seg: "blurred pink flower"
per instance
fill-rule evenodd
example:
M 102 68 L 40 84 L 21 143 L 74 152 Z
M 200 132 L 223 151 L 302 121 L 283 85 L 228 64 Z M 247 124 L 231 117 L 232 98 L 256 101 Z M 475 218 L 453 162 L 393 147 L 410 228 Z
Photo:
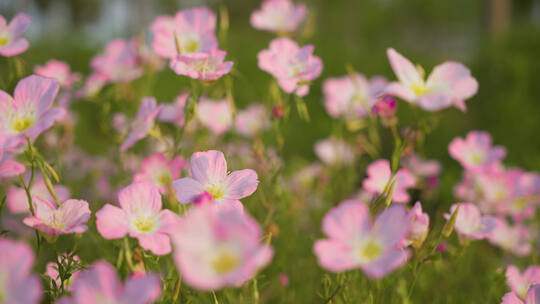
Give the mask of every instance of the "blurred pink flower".
M 231 71 L 234 63 L 230 61 L 225 61 L 226 52 L 221 50 L 215 49 L 208 53 L 196 53 L 179 55 L 170 61 L 170 68 L 177 74 L 187 76 L 191 78 L 203 81 L 215 81 Z
M 450 209 L 450 213 L 443 216 L 448 220 L 450 219 L 451 215 L 456 209 L 459 204 L 460 208 L 456 218 L 455 226 L 454 227 L 457 233 L 462 237 L 473 239 L 482 239 L 490 237 L 497 228 L 499 224 L 499 220 L 497 218 L 490 216 L 481 216 L 480 211 L 476 205 L 468 203 L 461 203 L 457 204 L 453 204 Z
M 61 287 L 62 282 L 59 275 L 58 266 L 56 262 L 49 262 L 46 266 L 45 272 L 44 274 L 49 276 L 53 280 L 51 283 L 55 284 L 59 290 Z M 64 282 L 64 286 L 67 290 L 71 291 L 72 289 L 72 284 L 73 282 L 80 273 L 80 270 L 77 270 L 73 272 L 71 276 L 68 280 Z M 80 258 L 76 255 L 72 257 L 74 261 L 80 261 Z
M 25 169 L 24 165 L 12 159 L 12 153 L 7 153 L 2 149 L 3 142 L 6 138 L 0 134 L 0 179 L 7 177 L 15 176 L 24 173 Z
M 80 98 L 85 97 L 92 97 L 98 94 L 101 89 L 107 82 L 108 81 L 107 76 L 97 72 L 95 72 L 88 76 L 84 84 L 83 88 L 75 93 L 75 96 Z
M 81 79 L 81 73 L 71 73 L 70 66 L 65 62 L 57 60 L 52 59 L 52 60 L 47 61 L 45 65 L 41 66 L 34 66 L 34 74 L 45 77 L 53 78 L 57 80 L 61 88 L 67 89 L 71 88 L 73 84 Z
M 96 224 L 98 232 L 106 239 L 116 239 L 124 237 L 127 233 L 131 237 L 138 239 L 140 245 L 143 249 L 152 251 L 155 255 L 163 255 L 171 252 L 170 240 L 168 235 L 173 229 L 179 217 L 171 211 L 166 209 L 162 210 L 162 199 L 157 187 L 151 184 L 145 183 L 134 183 L 121 190 L 118 196 L 119 203 L 121 208 L 108 204 L 96 213 Z
M 414 248 L 419 248 L 427 237 L 429 226 L 429 215 L 423 212 L 422 209 L 421 203 L 418 201 L 410 211 L 409 210 L 408 216 L 410 220 L 410 228 L 408 233 L 406 237 L 406 241 L 405 245 L 412 244 Z
M 409 221 L 405 208 L 400 205 L 392 205 L 377 216 L 374 222 L 371 222 L 368 209 L 361 201 L 349 200 L 330 210 L 323 219 L 322 226 L 323 231 L 329 239 L 317 240 L 314 246 L 314 251 L 321 266 L 329 271 L 338 272 L 360 268 L 371 278 L 380 278 L 404 264 L 409 256 L 409 251 L 405 249 L 400 249 L 399 245 L 408 233 Z
M 272 258 L 273 253 L 271 247 L 261 244 L 262 234 L 258 224 L 251 216 L 234 208 L 217 208 L 211 204 L 202 204 L 191 209 L 180 221 L 172 236 L 175 249 L 174 259 L 179 270 L 186 283 L 197 289 L 206 290 L 215 290 L 227 286 L 238 286 L 252 278 L 259 269 L 267 265 Z
M 278 274 L 278 278 L 280 282 L 283 287 L 287 287 L 289 284 L 289 279 L 287 275 L 288 274 L 283 273 L 279 273 L 281 274 Z
M 124 151 L 131 147 L 138 141 L 146 136 L 150 131 L 154 125 L 154 121 L 160 110 L 160 106 L 158 106 L 155 97 L 144 97 L 141 102 L 137 115 L 134 120 L 131 124 L 130 132 L 127 137 L 122 144 L 120 150 Z
M 330 165 L 346 165 L 351 164 L 354 160 L 354 152 L 351 146 L 346 142 L 340 139 L 333 137 L 329 137 L 329 138 L 322 140 L 317 141 L 314 147 L 315 153 L 325 164 Z
M 376 104 L 378 99 L 382 94 L 387 82 L 385 78 L 378 76 L 373 77 L 369 81 L 363 74 L 357 73 L 337 78 L 328 78 L 323 83 L 323 92 L 325 97 L 324 104 L 329 115 L 335 118 L 342 117 L 349 119 L 361 118 L 369 115 L 373 108 Z
M 502 299 L 502 304 L 535 304 L 540 303 L 540 284 L 535 284 L 530 287 L 527 292 L 524 298 L 525 301 L 522 301 L 514 292 L 510 292 L 505 294 Z
M 380 159 L 370 164 L 367 169 L 368 177 L 363 182 L 363 188 L 372 193 L 382 194 L 387 186 L 389 187 L 391 183 L 390 180 L 393 178 L 396 180 L 393 193 L 391 193 L 393 201 L 397 203 L 405 203 L 409 201 L 410 197 L 406 190 L 414 186 L 416 182 L 416 179 L 408 170 L 404 168 L 398 170 L 393 177 L 390 166 L 390 162 L 388 160 Z
M 488 169 L 491 166 L 499 164 L 506 154 L 506 148 L 499 146 L 492 146 L 491 136 L 487 132 L 479 131 L 473 131 L 468 133 L 465 139 L 459 138 L 454 138 L 449 145 L 449 152 L 452 157 L 460 162 L 465 169 L 479 171 Z
M 217 40 L 215 36 L 216 16 L 212 11 L 205 7 L 180 10 L 174 17 L 164 16 L 160 16 L 154 20 L 150 28 L 153 34 L 152 48 L 157 55 L 167 59 L 174 59 L 178 55 L 182 55 L 198 53 L 208 53 L 217 48 Z
M 71 288 L 73 297 L 69 298 L 64 297 L 60 303 L 65 304 L 93 304 L 116 303 L 143 304 L 151 303 L 159 299 L 161 292 L 161 286 L 159 277 L 154 274 L 147 275 L 143 277 L 130 278 L 122 285 L 113 267 L 105 261 L 98 261 L 89 268 L 80 272 L 76 279 L 75 279 Z
M 304 19 L 306 15 L 306 8 L 304 4 L 295 4 L 289 0 L 265 0 L 262 4 L 261 9 L 253 12 L 250 18 L 250 22 L 253 27 L 260 30 L 264 30 L 272 32 L 284 33 L 285 32 L 293 32 Z
M 6 239 L 0 238 L 0 300 L 6 304 L 37 304 L 42 296 L 39 277 L 30 274 L 31 269 L 34 261 L 34 254 L 28 245 L 24 243 L 19 243 Z
M 455 106 L 464 112 L 466 109 L 465 100 L 470 98 L 476 94 L 478 87 L 476 79 L 472 77 L 469 69 L 460 63 L 454 62 L 446 62 L 436 66 L 426 80 L 424 80 L 424 70 L 420 67 L 416 67 L 407 59 L 390 47 L 387 51 L 388 58 L 393 70 L 397 77 L 399 82 L 391 82 L 387 88 L 386 92 L 399 97 L 407 101 L 418 105 L 422 108 L 428 111 L 437 111 L 451 106 Z
M 156 153 L 143 160 L 141 169 L 134 177 L 134 182 L 138 183 L 142 182 L 152 184 L 159 188 L 160 193 L 164 194 L 168 194 L 168 187 L 172 185 L 172 181 L 179 178 L 181 169 L 185 168 L 187 164 L 181 156 L 178 156 L 169 161 L 167 157 L 162 153 Z
M 517 267 L 513 265 L 508 265 L 506 272 L 506 282 L 513 292 L 521 298 L 525 299 L 529 287 L 535 284 L 540 284 L 540 266 L 534 265 L 528 267 L 522 274 Z
M 404 168 L 406 168 L 415 176 L 419 178 L 426 178 L 437 177 L 440 173 L 442 167 L 441 163 L 437 160 L 427 160 L 421 157 L 420 155 L 413 153 L 404 158 L 402 162 Z
M 316 78 L 321 74 L 322 68 L 322 62 L 319 57 L 313 56 L 314 46 L 308 45 L 301 48 L 292 40 L 288 38 L 278 38 L 271 41 L 269 48 L 258 53 L 258 64 L 260 69 L 269 73 L 277 79 L 280 86 L 286 93 L 294 93 L 299 96 L 305 96 L 309 91 L 309 87 L 308 83 Z
M 140 59 L 137 54 L 137 43 L 136 39 L 127 40 L 123 39 L 115 39 L 109 42 L 108 42 L 103 53 L 93 58 L 91 64 L 94 72 L 100 74 L 102 78 L 106 80 L 106 82 L 129 82 L 139 77 L 144 73 L 139 63 Z
M 500 247 L 504 250 L 509 252 L 517 256 L 525 256 L 529 255 L 532 249 L 530 242 L 531 234 L 530 229 L 520 224 L 515 224 L 514 226 L 510 226 L 504 219 L 499 219 L 497 227 L 494 231 L 489 238 L 489 242 L 495 245 Z
M 28 48 L 29 44 L 27 40 L 20 37 L 26 30 L 31 22 L 31 17 L 23 13 L 19 13 L 8 24 L 5 18 L 0 15 L 0 55 L 8 57 L 12 56 L 17 55 L 24 52 Z
M 259 103 L 253 103 L 245 109 L 237 112 L 235 118 L 235 128 L 238 133 L 246 137 L 252 138 L 261 132 L 269 128 L 270 126 L 270 121 L 268 113 L 264 105 Z
M 66 200 L 59 207 L 52 201 L 36 196 L 33 200 L 35 211 L 35 215 L 26 217 L 23 221 L 27 226 L 32 227 L 40 231 L 51 238 L 60 234 L 83 233 L 89 228 L 85 225 L 90 218 L 91 214 L 87 202 L 83 200 L 71 199 Z
M 254 170 L 248 169 L 239 170 L 228 173 L 227 168 L 227 163 L 222 152 L 213 150 L 203 152 L 197 152 L 192 155 L 190 162 L 191 178 L 182 178 L 177 180 L 173 183 L 177 199 L 180 203 L 185 204 L 195 201 L 202 193 L 207 192 L 212 198 L 212 200 L 218 203 L 237 205 L 241 209 L 241 204 L 239 200 L 252 194 L 257 188 L 259 182 L 257 174 Z
M 24 188 L 20 188 L 15 186 L 12 186 L 8 189 L 6 202 L 7 206 L 11 213 L 21 214 L 20 213 L 28 214 L 30 213 L 28 201 L 26 193 Z M 42 177 L 40 176 L 34 178 L 34 181 L 30 188 L 30 193 L 33 199 L 35 197 L 40 197 L 48 201 L 53 201 L 54 199 L 49 192 Z M 65 186 L 61 185 L 56 185 L 53 187 L 56 194 L 60 201 L 66 201 L 70 196 L 69 190 Z M 24 177 L 27 183 L 29 182 L 29 177 L 28 175 Z
M 170 122 L 174 124 L 181 129 L 185 124 L 185 107 L 190 93 L 183 93 L 177 96 L 172 104 L 162 104 L 158 116 L 158 120 L 165 122 Z
M 199 121 L 206 127 L 216 135 L 220 135 L 224 133 L 229 130 L 232 126 L 233 122 L 232 111 L 229 101 L 227 99 L 215 100 L 210 99 L 203 97 L 201 97 L 197 105 L 196 115 Z

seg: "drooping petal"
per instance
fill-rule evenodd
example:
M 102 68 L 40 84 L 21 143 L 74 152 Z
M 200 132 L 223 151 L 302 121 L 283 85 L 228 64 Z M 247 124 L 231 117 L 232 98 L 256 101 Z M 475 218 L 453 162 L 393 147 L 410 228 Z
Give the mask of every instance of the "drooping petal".
M 159 233 L 154 233 L 150 235 L 141 235 L 143 234 L 137 236 L 140 245 L 143 249 L 152 251 L 155 255 L 163 255 L 167 254 L 171 252 L 171 246 L 169 237 L 165 234 Z
M 126 235 L 129 229 L 127 216 L 123 210 L 115 206 L 108 204 L 106 204 L 103 208 L 96 213 L 96 223 L 97 229 L 102 236 L 107 239 L 113 239 L 120 238 Z

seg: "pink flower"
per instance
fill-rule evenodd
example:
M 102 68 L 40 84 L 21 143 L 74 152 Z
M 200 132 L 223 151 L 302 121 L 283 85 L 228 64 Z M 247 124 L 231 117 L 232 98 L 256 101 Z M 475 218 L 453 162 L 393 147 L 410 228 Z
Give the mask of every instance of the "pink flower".
M 282 33 L 285 32 L 293 32 L 304 19 L 306 15 L 306 8 L 304 4 L 298 4 L 296 5 L 289 0 L 265 0 L 262 5 L 260 10 L 256 10 L 251 14 L 250 21 L 251 25 L 256 29 Z
M 34 261 L 34 255 L 29 246 L 23 243 L 19 243 L 6 239 L 0 239 L 0 300 L 6 304 L 15 304 L 19 303 L 30 304 L 34 303 L 37 304 L 42 296 L 40 282 L 38 277 L 30 274 L 31 269 Z
M 27 40 L 20 37 L 24 33 L 31 22 L 31 17 L 23 13 L 18 13 L 7 25 L 7 23 L 4 17 L 0 15 L 0 55 L 8 57 L 12 56 L 17 55 L 24 52 L 28 48 L 29 44 Z
M 80 272 L 76 279 L 75 279 L 71 288 L 73 297 L 71 298 L 62 298 L 62 304 L 92 304 L 115 303 L 144 304 L 151 303 L 159 299 L 161 292 L 161 286 L 159 277 L 154 274 L 143 276 L 145 277 L 130 278 L 122 285 L 113 267 L 105 261 L 98 261 L 89 268 Z
M 377 103 L 378 98 L 382 95 L 384 87 L 386 86 L 386 79 L 377 76 L 369 80 L 362 74 L 358 73 L 337 78 L 330 78 L 325 80 L 323 84 L 323 90 L 325 98 L 325 107 L 330 116 L 335 118 L 342 117 L 349 119 L 361 118 L 367 116 L 372 111 L 372 107 Z
M 397 109 L 397 104 L 395 99 L 392 95 L 388 94 L 385 94 L 385 95 L 378 99 L 372 110 L 374 115 L 378 115 L 383 118 L 389 118 L 395 115 L 395 113 Z
M 406 240 L 406 244 L 412 244 L 414 248 L 419 248 L 427 237 L 429 226 L 429 216 L 427 213 L 423 213 L 421 203 L 417 201 L 414 206 L 409 212 L 408 216 L 410 220 L 410 229 L 407 235 Z
M 540 303 L 540 284 L 535 284 L 530 287 L 527 292 L 524 298 L 525 300 L 526 301 L 522 301 L 514 292 L 510 292 L 505 294 L 502 299 L 502 304 L 535 304 Z
M 325 164 L 330 165 L 344 165 L 351 164 L 354 160 L 354 152 L 352 148 L 349 144 L 342 140 L 334 137 L 330 137 L 323 140 L 316 141 L 314 148 L 316 154 Z
M 204 81 L 214 81 L 229 73 L 232 68 L 234 63 L 230 61 L 225 61 L 226 52 L 221 50 L 216 49 L 208 53 L 196 53 L 179 55 L 170 61 L 170 68 L 177 74 Z
M 246 137 L 252 138 L 270 127 L 270 121 L 269 116 L 266 109 L 264 105 L 259 103 L 254 103 L 250 105 L 250 106 L 243 110 L 238 111 L 235 117 L 235 128 L 238 133 Z
M 15 89 L 13 98 L 5 92 L 0 89 L 0 137 L 6 136 L 3 145 L 4 149 L 13 148 L 24 141 L 27 135 L 32 141 L 40 134 L 51 127 L 55 121 L 65 118 L 66 110 L 61 107 L 50 108 L 59 90 L 59 86 L 56 80 L 35 75 L 31 75 L 19 81 Z
M 477 93 L 478 83 L 471 75 L 470 70 L 461 63 L 453 62 L 446 62 L 436 66 L 426 80 L 424 80 L 424 72 L 420 67 L 416 67 L 407 59 L 390 47 L 387 51 L 388 58 L 393 69 L 399 81 L 390 83 L 386 91 L 407 101 L 418 105 L 422 108 L 428 111 L 435 111 L 452 106 L 455 106 L 464 112 L 466 109 L 465 100 L 470 98 Z
M 74 95 L 77 97 L 92 97 L 96 95 L 107 82 L 107 76 L 97 72 L 94 72 L 87 78 L 83 88 Z
M 518 268 L 513 265 L 509 265 L 506 271 L 506 280 L 508 285 L 512 290 L 516 294 L 523 299 L 525 298 L 530 286 L 540 283 L 540 266 L 535 265 L 529 266 L 522 275 Z
M 380 278 L 404 264 L 409 256 L 409 251 L 398 247 L 405 237 L 408 231 L 409 221 L 405 208 L 399 205 L 392 205 L 376 217 L 375 222 L 371 222 L 368 209 L 362 202 L 355 200 L 350 200 L 343 202 L 329 211 L 323 219 L 322 229 L 328 239 L 315 241 L 314 251 L 322 267 L 333 272 L 338 272 L 360 268 L 371 278 Z
M 482 239 L 490 237 L 497 228 L 499 224 L 499 220 L 497 218 L 490 216 L 481 216 L 479 209 L 474 204 L 466 203 L 461 203 L 457 204 L 453 204 L 450 209 L 450 213 L 444 215 L 447 220 L 449 219 L 451 215 L 456 209 L 459 204 L 460 208 L 456 218 L 455 226 L 454 227 L 458 234 L 463 237 L 473 239 Z
M 115 39 L 109 42 L 108 42 L 103 53 L 93 58 L 91 63 L 92 67 L 96 73 L 101 74 L 104 79 L 108 82 L 129 82 L 141 76 L 143 71 L 139 64 L 140 59 L 137 54 L 137 43 L 136 39 L 127 40 L 123 39 Z
M 172 236 L 175 247 L 174 260 L 186 283 L 197 289 L 206 290 L 215 290 L 227 286 L 239 286 L 254 276 L 257 270 L 267 265 L 272 258 L 273 253 L 271 247 L 261 244 L 262 234 L 258 224 L 251 216 L 234 208 L 217 208 L 211 204 L 203 204 L 192 209 L 181 219 Z
M 277 79 L 280 86 L 286 93 L 294 93 L 299 96 L 305 96 L 309 91 L 309 85 L 306 83 L 311 81 L 318 77 L 322 70 L 322 61 L 317 57 L 312 55 L 314 48 L 311 44 L 301 48 L 292 40 L 288 38 L 278 38 L 271 41 L 269 48 L 258 53 L 258 64 L 260 69 L 269 73 Z
M 214 202 L 229 204 L 229 203 L 241 206 L 239 200 L 252 194 L 257 188 L 258 183 L 257 174 L 254 170 L 248 169 L 234 171 L 229 174 L 227 171 L 227 164 L 223 153 L 219 151 L 212 150 L 204 152 L 197 152 L 192 155 L 190 162 L 191 178 L 184 178 L 174 181 L 174 186 L 176 197 L 180 203 L 186 204 L 197 200 L 199 196 L 205 192 L 209 193 Z
M 424 178 L 437 177 L 442 169 L 441 163 L 437 160 L 427 160 L 423 158 L 417 154 L 412 154 L 407 157 L 403 159 L 403 167 L 407 168 L 414 176 Z
M 58 289 L 60 289 L 62 283 L 61 279 L 59 275 L 58 266 L 56 262 L 49 262 L 46 266 L 45 275 L 48 275 L 54 281 L 50 282 L 56 285 Z M 80 270 L 75 270 L 71 275 L 71 276 L 68 280 L 64 282 L 64 286 L 67 290 L 71 291 L 72 289 L 72 284 L 73 282 L 80 273 Z M 80 258 L 76 255 L 72 257 L 74 261 L 80 261 Z
M 34 69 L 35 74 L 45 77 L 53 78 L 57 80 L 61 88 L 70 89 L 73 84 L 81 79 L 81 73 L 71 73 L 69 65 L 65 62 L 57 60 L 49 60 L 45 65 L 41 66 L 36 66 Z
M 532 249 L 530 242 L 531 233 L 529 229 L 524 226 L 520 224 L 515 224 L 514 226 L 510 226 L 505 220 L 499 219 L 497 228 L 494 231 L 489 238 L 489 242 L 495 245 L 500 247 L 504 250 L 509 252 L 517 256 L 525 256 L 529 255 Z
M 171 247 L 168 233 L 170 233 L 179 218 L 171 211 L 166 209 L 162 210 L 162 201 L 161 196 L 157 187 L 151 184 L 143 183 L 135 183 L 121 190 L 118 196 L 119 203 L 121 208 L 107 204 L 100 210 L 96 214 L 97 219 L 96 224 L 99 232 L 105 239 L 116 239 L 124 237 L 127 233 L 131 237 L 138 239 L 141 247 L 152 252 L 157 255 L 164 255 L 171 252 Z
M 499 164 L 506 154 L 506 148 L 499 146 L 492 146 L 491 136 L 487 132 L 479 131 L 473 131 L 468 133 L 465 139 L 459 138 L 454 138 L 449 145 L 449 152 L 452 157 L 460 162 L 463 167 L 469 170 L 481 171 L 487 169 L 491 166 Z
M 156 153 L 151 156 L 143 160 L 141 171 L 135 175 L 134 182 L 140 182 L 149 183 L 157 186 L 162 194 L 168 194 L 168 186 L 172 186 L 172 181 L 179 178 L 181 169 L 186 168 L 186 161 L 180 156 L 178 156 L 169 161 L 165 155 L 161 153 Z
M 130 133 L 124 141 L 121 146 L 121 151 L 125 151 L 133 145 L 138 141 L 146 136 L 150 131 L 154 125 L 154 121 L 160 110 L 160 106 L 158 106 L 154 97 L 146 97 L 141 100 L 141 104 L 138 111 L 137 115 L 135 119 L 132 123 Z
M 7 195 L 6 204 L 11 213 L 21 213 L 28 214 L 30 213 L 28 201 L 26 193 L 24 189 L 15 186 L 11 186 L 8 190 Z M 49 192 L 42 177 L 36 178 L 30 188 L 30 193 L 32 197 L 40 197 L 48 201 L 53 201 L 54 199 Z M 57 185 L 53 187 L 60 201 L 67 200 L 70 196 L 69 190 L 65 186 Z M 25 179 L 28 184 L 29 181 L 29 176 L 26 176 Z
M 33 198 L 33 201 L 36 215 L 27 217 L 22 221 L 28 226 L 34 228 L 42 232 L 49 237 L 54 237 L 60 234 L 82 233 L 86 231 L 88 227 L 84 225 L 89 219 L 91 214 L 87 202 L 83 200 L 69 199 L 65 201 L 59 206 L 57 207 L 55 203 L 38 196 Z
M 232 126 L 233 122 L 232 111 L 229 101 L 226 99 L 218 100 L 214 100 L 203 97 L 199 101 L 197 105 L 196 115 L 199 120 L 203 125 L 209 129 L 216 135 L 220 135 L 224 133 L 229 130 Z
M 183 93 L 175 98 L 174 103 L 169 105 L 170 104 L 161 105 L 161 107 L 158 116 L 158 121 L 169 122 L 173 123 L 178 127 L 182 128 L 185 124 L 185 113 L 184 113 L 187 100 L 189 96 L 189 93 Z
M 11 159 L 16 149 L 22 141 L 22 139 L 19 139 L 18 142 L 13 140 L 10 144 L 13 146 L 10 148 L 6 148 L 4 143 L 11 141 L 11 139 L 4 135 L 0 131 L 0 179 L 7 177 L 18 175 L 24 173 L 25 169 L 24 165 L 12 159 Z
M 167 59 L 174 59 L 177 55 L 181 55 L 199 53 L 208 53 L 217 48 L 217 40 L 215 36 L 216 16 L 212 11 L 205 7 L 193 8 L 180 11 L 173 17 L 165 16 L 159 16 L 152 24 L 150 28 L 154 36 L 152 43 L 152 47 L 155 53 L 160 56 Z
M 382 194 L 387 186 L 390 187 L 391 181 L 390 183 L 391 178 L 396 180 L 393 193 L 391 193 L 393 201 L 397 203 L 405 203 L 409 201 L 410 197 L 406 190 L 414 186 L 416 182 L 415 177 L 406 169 L 399 169 L 393 177 L 391 171 L 389 161 L 381 159 L 370 164 L 367 169 L 368 178 L 363 181 L 363 187 L 369 192 L 378 194 Z

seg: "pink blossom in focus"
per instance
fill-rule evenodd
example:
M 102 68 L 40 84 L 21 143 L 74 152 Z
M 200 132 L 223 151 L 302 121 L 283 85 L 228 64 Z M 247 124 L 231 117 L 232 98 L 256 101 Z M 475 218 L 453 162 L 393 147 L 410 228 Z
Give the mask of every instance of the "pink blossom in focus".
M 235 128 L 238 133 L 246 137 L 252 138 L 261 132 L 269 128 L 270 126 L 270 120 L 266 109 L 264 105 L 259 103 L 254 103 L 245 109 L 237 112 L 235 118 Z
M 35 215 L 26 217 L 23 221 L 27 226 L 32 227 L 40 231 L 49 237 L 54 237 L 60 234 L 83 233 L 89 228 L 85 225 L 90 218 L 91 213 L 87 202 L 83 200 L 71 199 L 66 200 L 58 207 L 56 203 L 37 196 L 38 197 L 33 197 L 33 202 L 35 211 Z
M 301 48 L 292 40 L 288 38 L 278 38 L 271 41 L 269 48 L 258 53 L 258 64 L 260 69 L 269 73 L 277 79 L 280 86 L 286 93 L 294 93 L 301 97 L 307 95 L 309 88 L 308 82 L 312 81 L 320 75 L 322 70 L 322 62 L 319 57 L 313 56 L 314 46 L 308 45 Z
M 216 16 L 212 11 L 205 7 L 180 10 L 174 17 L 164 16 L 160 16 L 154 20 L 150 28 L 153 35 L 152 48 L 157 55 L 167 59 L 173 59 L 180 55 L 203 53 L 208 53 L 217 48 L 217 40 L 215 36 Z
M 340 272 L 360 268 L 371 278 L 380 278 L 404 264 L 409 256 L 409 251 L 405 249 L 399 249 L 400 244 L 408 233 L 409 220 L 405 208 L 400 205 L 392 205 L 377 216 L 374 222 L 371 222 L 368 209 L 362 202 L 353 200 L 343 202 L 329 211 L 323 219 L 322 228 L 328 239 L 315 241 L 314 251 L 321 266 L 326 269 L 335 272 Z
M 470 98 L 476 94 L 478 87 L 476 79 L 472 77 L 469 69 L 462 64 L 457 62 L 445 62 L 435 67 L 429 76 L 424 81 L 425 73 L 421 67 L 416 67 L 407 59 L 390 47 L 387 51 L 388 58 L 391 66 L 398 79 L 398 82 L 391 82 L 387 88 L 386 92 L 399 97 L 407 101 L 418 105 L 422 108 L 428 111 L 437 111 L 447 107 L 454 106 L 463 111 L 466 111 L 465 100 Z
M 140 59 L 137 53 L 137 43 L 136 39 L 127 40 L 123 39 L 115 39 L 109 42 L 108 42 L 103 53 L 93 58 L 91 64 L 94 72 L 99 74 L 108 82 L 129 82 L 141 76 L 143 71 L 139 63 Z
M 213 150 L 203 152 L 197 152 L 192 155 L 190 162 L 191 178 L 181 178 L 173 182 L 176 197 L 180 203 L 185 204 L 195 201 L 202 193 L 207 192 L 215 202 L 220 203 L 238 205 L 241 209 L 241 204 L 239 200 L 252 194 L 257 188 L 259 182 L 257 174 L 254 170 L 248 169 L 239 170 L 228 173 L 227 168 L 227 163 L 222 152 Z
M 454 227 L 458 234 L 463 237 L 473 239 L 482 239 L 490 237 L 497 228 L 499 224 L 499 220 L 497 218 L 490 216 L 482 216 L 477 206 L 469 203 L 460 203 L 458 204 L 453 204 L 450 209 L 450 213 L 444 215 L 447 220 L 449 219 L 451 215 L 456 209 L 459 204 L 460 208 L 456 218 L 455 226 Z
M 26 31 L 26 30 L 31 22 L 31 17 L 23 13 L 19 13 L 8 24 L 5 18 L 0 15 L 0 55 L 8 57 L 16 55 L 25 52 L 29 45 L 28 41 L 20 36 Z
M 330 165 L 346 165 L 351 164 L 354 160 L 354 152 L 352 148 L 348 143 L 341 139 L 331 137 L 326 139 L 317 141 L 315 144 L 314 149 L 316 154 L 325 164 Z
M 224 133 L 229 130 L 232 126 L 233 122 L 232 111 L 229 101 L 226 99 L 218 100 L 214 100 L 202 97 L 199 101 L 197 105 L 196 116 L 202 124 L 216 135 L 220 135 Z
M 540 266 L 535 265 L 529 266 L 522 274 L 517 267 L 513 265 L 508 265 L 507 269 L 505 274 L 507 283 L 514 293 L 518 295 L 520 298 L 524 299 L 530 286 L 540 283 Z
M 226 52 L 221 50 L 216 49 L 208 53 L 198 53 L 179 55 L 170 61 L 170 68 L 177 74 L 187 76 L 191 78 L 203 81 L 215 81 L 231 71 L 234 63 L 230 61 L 225 61 Z
M 479 131 L 473 131 L 468 133 L 465 139 L 459 138 L 454 138 L 449 145 L 449 152 L 452 157 L 460 162 L 463 167 L 469 170 L 481 171 L 499 163 L 506 156 L 506 148 L 499 146 L 492 146 L 491 136 L 487 132 Z
M 170 122 L 174 124 L 179 128 L 184 127 L 185 123 L 185 107 L 190 93 L 183 93 L 176 97 L 172 104 L 162 104 L 158 116 L 158 120 L 165 122 Z
M 290 0 L 265 0 L 262 4 L 261 9 L 255 11 L 251 14 L 250 21 L 251 25 L 256 29 L 279 33 L 288 32 L 293 32 L 304 19 L 306 15 L 306 8 L 304 4 L 295 4 Z
M 171 248 L 169 234 L 173 229 L 179 217 L 171 211 L 166 209 L 162 209 L 162 199 L 158 188 L 152 184 L 144 183 L 134 183 L 120 191 L 118 197 L 120 208 L 111 204 L 107 204 L 100 210 L 96 214 L 96 224 L 98 232 L 106 239 L 115 239 L 122 238 L 128 233 L 130 237 L 137 238 L 141 247 L 152 252 L 157 255 L 164 255 L 171 252 Z
M 376 104 L 378 99 L 382 94 L 387 82 L 385 78 L 378 76 L 374 77 L 369 80 L 362 74 L 358 73 L 337 78 L 329 78 L 324 81 L 323 86 L 323 92 L 325 97 L 324 104 L 327 111 L 333 118 L 343 117 L 348 119 L 353 118 L 361 118 L 369 115 L 373 108 Z
M 103 261 L 98 261 L 89 268 L 80 272 L 71 287 L 72 298 L 62 298 L 62 304 L 102 304 L 106 303 L 145 304 L 152 303 L 160 298 L 161 291 L 161 286 L 159 277 L 154 274 L 147 275 L 143 277 L 131 278 L 127 279 L 124 284 L 120 282 L 113 266 Z
M 381 159 L 370 164 L 367 169 L 368 178 L 364 179 L 363 184 L 364 189 L 372 193 L 382 194 L 387 186 L 390 187 L 391 182 L 390 181 L 392 177 L 396 180 L 393 193 L 391 193 L 393 201 L 397 203 L 405 203 L 409 201 L 410 197 L 406 190 L 414 186 L 416 182 L 416 178 L 405 168 L 399 169 L 393 177 L 390 168 L 390 162 L 387 160 Z
M 267 265 L 272 258 L 273 253 L 271 247 L 261 244 L 262 234 L 258 224 L 251 216 L 235 208 L 216 208 L 211 204 L 203 204 L 193 208 L 180 221 L 172 236 L 175 249 L 174 258 L 177 267 L 186 283 L 195 288 L 203 290 L 216 290 L 226 286 L 238 286 L 252 278 L 256 274 L 257 270 Z
M 11 213 L 15 213 L 17 214 L 21 213 L 28 214 L 30 213 L 28 201 L 26 193 L 23 187 L 20 188 L 15 186 L 12 186 L 8 189 L 6 202 L 7 206 Z M 32 197 L 40 197 L 48 201 L 54 201 L 54 199 L 49 192 L 42 177 L 40 176 L 34 178 L 34 181 L 30 188 L 30 193 Z M 65 186 L 61 185 L 54 186 L 54 190 L 56 194 L 60 201 L 67 200 L 70 196 L 69 190 Z M 27 183 L 29 182 L 29 177 L 28 175 L 24 177 Z
M 143 160 L 141 169 L 134 177 L 134 182 L 140 182 L 149 183 L 157 186 L 162 194 L 168 194 L 168 186 L 172 186 L 172 181 L 179 178 L 181 169 L 186 168 L 186 161 L 180 156 L 178 156 L 169 161 L 165 155 L 161 153 L 156 153 Z
M 19 243 L 6 239 L 0 238 L 0 300 L 5 304 L 37 304 L 42 296 L 42 292 L 39 277 L 30 273 L 34 259 L 34 254 L 28 245 L 24 243 Z
M 130 132 L 127 137 L 122 144 L 120 150 L 125 151 L 133 145 L 138 141 L 146 136 L 150 131 L 154 124 L 154 121 L 160 110 L 160 106 L 158 106 L 154 97 L 146 97 L 141 100 L 141 104 L 138 111 L 137 115 L 131 125 Z

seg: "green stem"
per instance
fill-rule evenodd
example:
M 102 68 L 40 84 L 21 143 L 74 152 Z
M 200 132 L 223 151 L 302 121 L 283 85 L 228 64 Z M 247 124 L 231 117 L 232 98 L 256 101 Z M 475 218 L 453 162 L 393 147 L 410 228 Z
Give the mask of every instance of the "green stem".
M 135 269 L 135 268 L 132 261 L 132 256 L 128 238 L 127 235 L 124 239 L 124 251 L 126 260 L 129 270 L 133 272 Z
M 176 303 L 177 299 L 178 299 L 181 287 L 182 277 L 180 272 L 178 272 L 178 276 L 177 280 L 175 284 L 174 295 L 173 293 L 172 303 Z

